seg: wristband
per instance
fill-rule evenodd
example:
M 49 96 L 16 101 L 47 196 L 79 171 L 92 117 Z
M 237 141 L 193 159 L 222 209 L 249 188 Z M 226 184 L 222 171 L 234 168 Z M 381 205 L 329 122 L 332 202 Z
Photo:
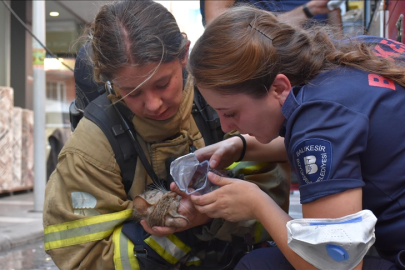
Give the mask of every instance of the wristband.
M 242 160 L 244 157 L 246 150 L 246 139 L 240 134 L 236 134 L 235 136 L 234 134 L 234 138 L 236 136 L 240 138 L 241 138 L 241 139 L 243 143 L 243 147 L 242 152 L 240 158 L 235 162 L 239 162 L 242 161 Z
M 314 16 L 310 11 L 307 6 L 307 4 L 304 4 L 303 7 L 303 11 L 305 14 L 307 18 L 313 18 Z

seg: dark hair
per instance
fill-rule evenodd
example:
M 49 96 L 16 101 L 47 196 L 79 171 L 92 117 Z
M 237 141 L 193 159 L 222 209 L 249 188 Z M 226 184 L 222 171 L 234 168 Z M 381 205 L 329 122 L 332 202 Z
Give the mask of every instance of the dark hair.
M 167 9 L 160 4 L 150 0 L 138 0 L 132 1 L 127 0 L 113 2 L 102 6 L 90 28 L 86 32 L 89 42 L 91 42 L 92 54 L 91 58 L 94 65 L 94 75 L 96 81 L 101 82 L 112 80 L 113 75 L 119 68 L 135 64 L 143 65 L 156 62 L 166 63 L 178 58 L 183 58 L 186 52 L 185 47 L 187 40 L 186 34 L 181 33 L 174 17 Z
M 299 85 L 306 84 L 318 74 L 323 71 L 339 66 L 350 66 L 378 74 L 393 80 L 405 87 L 405 68 L 396 65 L 392 61 L 377 57 L 366 44 L 353 41 L 347 42 L 331 41 L 327 28 L 318 26 L 314 26 L 309 29 L 295 28 L 286 23 L 279 22 L 275 16 L 269 12 L 245 6 L 231 8 L 213 20 L 206 28 L 203 34 L 196 43 L 191 53 L 188 68 L 198 86 L 214 89 L 222 94 L 243 93 L 256 98 L 264 97 L 277 74 L 281 73 L 287 76 L 292 85 Z

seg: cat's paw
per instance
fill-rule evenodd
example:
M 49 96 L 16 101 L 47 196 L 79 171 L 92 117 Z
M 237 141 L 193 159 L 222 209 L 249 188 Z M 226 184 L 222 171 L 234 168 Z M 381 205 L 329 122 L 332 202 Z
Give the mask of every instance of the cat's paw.
M 187 226 L 189 224 L 189 220 L 185 217 L 181 215 L 177 214 L 177 216 L 171 217 L 167 217 L 165 221 L 165 226 L 170 227 L 175 227 L 179 228 Z

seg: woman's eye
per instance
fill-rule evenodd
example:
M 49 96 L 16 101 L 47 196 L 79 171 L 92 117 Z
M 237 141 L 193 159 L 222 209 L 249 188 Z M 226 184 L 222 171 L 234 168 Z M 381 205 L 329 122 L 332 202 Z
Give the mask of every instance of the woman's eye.
M 141 93 L 140 91 L 133 91 L 133 92 L 128 94 L 127 96 L 131 98 L 139 97 Z
M 156 85 L 156 88 L 160 89 L 164 89 L 165 88 L 169 85 L 170 81 L 170 79 L 167 83 L 160 85 Z
M 226 118 L 231 118 L 235 116 L 235 113 L 229 114 L 225 114 L 225 113 L 222 115 Z

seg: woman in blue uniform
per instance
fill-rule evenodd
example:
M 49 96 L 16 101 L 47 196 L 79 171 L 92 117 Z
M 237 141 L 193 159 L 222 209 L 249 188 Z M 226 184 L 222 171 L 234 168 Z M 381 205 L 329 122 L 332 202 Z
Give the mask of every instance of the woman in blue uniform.
M 300 193 L 304 219 L 295 221 L 278 207 L 271 198 L 250 183 L 209 174 L 209 180 L 222 187 L 206 195 L 191 197 L 198 210 L 212 217 L 235 221 L 258 218 L 277 244 L 278 248 L 267 248 L 252 252 L 241 261 L 236 269 L 391 269 L 403 267 L 405 252 L 405 105 L 405 68 L 401 66 L 405 50 L 405 45 L 392 40 L 366 36 L 339 41 L 330 39 L 326 30 L 315 27 L 308 30 L 296 29 L 285 23 L 279 22 L 273 14 L 247 7 L 238 7 L 228 10 L 209 24 L 191 53 L 189 69 L 205 99 L 218 112 L 224 132 L 235 129 L 246 135 L 246 145 L 238 141 L 221 143 L 198 150 L 196 154 L 200 160 L 209 159 L 211 167 L 229 166 L 233 158 L 245 152 L 244 160 L 266 160 L 263 144 L 267 144 L 279 135 L 283 135 L 290 162 L 299 177 Z M 364 256 L 373 243 L 380 257 Z

